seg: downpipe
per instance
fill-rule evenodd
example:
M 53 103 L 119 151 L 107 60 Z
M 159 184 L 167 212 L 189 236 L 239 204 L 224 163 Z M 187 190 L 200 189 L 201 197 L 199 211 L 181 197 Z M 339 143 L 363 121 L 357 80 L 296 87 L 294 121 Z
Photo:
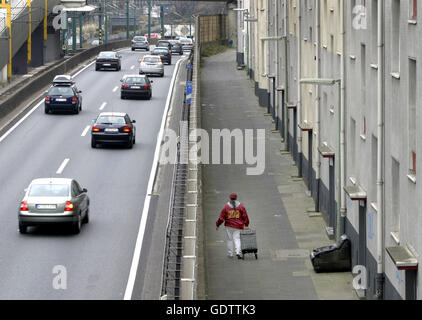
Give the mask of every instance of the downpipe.
M 302 119 L 301 115 L 302 111 L 301 104 L 301 86 L 299 82 L 301 78 L 301 60 L 302 56 L 301 45 L 301 1 L 298 1 L 297 4 L 298 15 L 297 34 L 297 51 L 298 55 L 297 78 L 297 121 L 295 130 L 297 130 L 297 141 L 298 163 L 298 177 L 302 177 L 302 132 L 300 128 L 299 129 L 299 125 Z
M 375 298 L 381 301 L 384 297 L 384 226 L 384 140 L 384 86 L 384 48 L 384 1 L 378 1 L 378 71 L 377 102 L 377 133 L 378 137 L 377 156 L 377 240 L 377 270 L 375 286 Z
M 315 212 L 319 212 L 320 208 L 320 184 L 321 176 L 320 178 L 321 162 L 321 156 L 319 152 L 320 142 L 320 90 L 319 86 L 315 86 L 316 88 L 316 122 L 315 135 L 317 155 L 316 164 L 316 191 L 315 208 Z M 320 78 L 320 2 L 316 1 L 315 15 L 316 27 L 316 78 Z

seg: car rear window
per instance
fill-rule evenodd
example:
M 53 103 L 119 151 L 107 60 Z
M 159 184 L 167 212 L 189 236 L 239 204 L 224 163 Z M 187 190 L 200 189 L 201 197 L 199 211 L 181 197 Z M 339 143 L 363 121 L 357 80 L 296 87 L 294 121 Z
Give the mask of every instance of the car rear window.
M 153 52 L 156 53 L 168 53 L 168 50 L 166 49 L 154 49 Z
M 145 41 L 146 38 L 144 37 L 134 37 L 134 39 L 132 40 L 137 41 Z
M 113 58 L 115 57 L 115 53 L 113 52 L 100 52 L 99 57 L 102 58 Z
M 97 119 L 96 123 L 99 124 L 125 124 L 126 122 L 124 116 L 101 116 Z
M 67 86 L 55 86 L 50 89 L 48 94 L 51 95 L 74 95 L 74 93 L 71 87 Z
M 126 78 L 125 79 L 125 83 L 130 84 L 136 83 L 137 84 L 146 84 L 146 81 L 144 77 L 128 77 Z
M 144 57 L 143 60 L 143 62 L 154 63 L 160 62 L 159 61 L 159 57 Z
M 64 197 L 69 196 L 69 185 L 65 184 L 35 184 L 31 186 L 29 191 L 28 196 L 33 197 Z

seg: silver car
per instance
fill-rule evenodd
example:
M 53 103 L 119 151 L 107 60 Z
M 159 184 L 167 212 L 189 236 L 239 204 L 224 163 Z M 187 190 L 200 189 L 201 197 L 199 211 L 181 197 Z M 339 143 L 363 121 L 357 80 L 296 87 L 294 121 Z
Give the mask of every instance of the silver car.
M 162 77 L 164 76 L 164 66 L 160 57 L 161 56 L 153 55 L 146 55 L 141 59 L 139 59 L 140 64 L 139 69 L 139 74 L 143 74 L 158 75 Z
M 20 233 L 26 233 L 28 226 L 33 226 L 47 224 L 67 224 L 71 225 L 73 233 L 80 233 L 82 223 L 89 223 L 89 199 L 87 195 L 87 189 L 81 188 L 78 182 L 74 179 L 60 178 L 42 178 L 33 180 L 25 191 L 25 195 L 20 205 L 18 216 Z

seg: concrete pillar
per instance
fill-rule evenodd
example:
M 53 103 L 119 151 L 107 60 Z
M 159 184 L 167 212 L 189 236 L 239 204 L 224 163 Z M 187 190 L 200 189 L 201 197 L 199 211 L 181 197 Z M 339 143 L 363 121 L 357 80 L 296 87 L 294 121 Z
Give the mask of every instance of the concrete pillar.
M 45 63 L 59 59 L 61 56 L 61 45 L 60 32 L 55 30 L 52 26 L 48 26 L 47 31 L 47 41 L 43 44 L 44 46 L 44 53 L 43 55 L 44 59 L 44 63 Z
M 0 83 L 4 83 L 8 81 L 7 76 L 7 63 L 0 71 Z
M 44 51 L 43 30 L 43 25 L 41 24 L 33 31 L 32 36 L 32 41 L 31 45 L 32 57 L 30 64 L 31 67 L 37 67 L 43 65 L 44 61 Z
M 12 59 L 12 74 L 26 74 L 27 72 L 27 55 L 28 57 L 27 50 L 27 41 L 24 42 L 24 43 L 17 52 Z

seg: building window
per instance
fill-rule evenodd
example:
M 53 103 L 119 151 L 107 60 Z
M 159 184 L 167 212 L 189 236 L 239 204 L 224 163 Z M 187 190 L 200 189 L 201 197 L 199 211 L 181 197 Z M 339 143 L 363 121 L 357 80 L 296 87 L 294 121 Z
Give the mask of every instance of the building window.
M 392 53 L 391 57 L 392 65 L 392 72 L 400 72 L 400 0 L 393 0 L 392 5 L 392 30 L 391 28 L 392 36 Z
M 361 44 L 361 89 L 361 93 L 362 105 L 365 106 L 366 104 L 366 46 L 363 44 Z
M 409 19 L 412 20 L 417 20 L 417 0 L 409 0 Z
M 400 223 L 400 167 L 399 162 L 392 158 L 392 168 L 391 172 L 392 182 L 391 195 L 392 213 L 391 230 L 395 235 L 397 239 L 399 239 Z
M 408 114 L 409 134 L 409 174 L 416 175 L 416 85 L 417 77 L 416 70 L 417 64 L 415 59 L 409 59 L 409 71 L 408 106 Z

